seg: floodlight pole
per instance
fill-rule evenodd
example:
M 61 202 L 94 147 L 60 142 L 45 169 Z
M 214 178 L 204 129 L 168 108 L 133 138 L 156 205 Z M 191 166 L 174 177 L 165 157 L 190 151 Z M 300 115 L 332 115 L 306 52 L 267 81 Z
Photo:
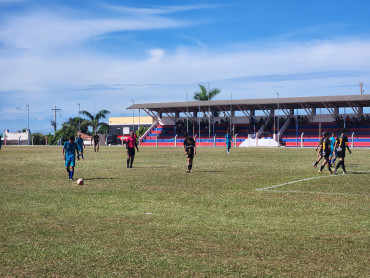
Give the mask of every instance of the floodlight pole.
M 277 113 L 278 111 L 277 123 L 278 139 L 278 146 L 280 146 L 280 134 L 279 119 L 279 93 L 275 93 L 277 94 Z
M 187 98 L 187 134 L 188 132 L 188 112 L 189 114 L 188 105 L 188 93 L 186 94 Z M 176 123 L 175 122 L 175 124 L 176 124 Z M 194 134 L 193 133 L 193 135 L 194 135 Z
M 133 111 L 133 127 L 132 125 L 133 129 L 133 133 L 134 131 L 134 108 Z M 134 105 L 134 100 L 131 100 L 133 105 Z
M 27 106 L 28 116 L 28 131 L 29 129 L 29 105 L 25 105 Z

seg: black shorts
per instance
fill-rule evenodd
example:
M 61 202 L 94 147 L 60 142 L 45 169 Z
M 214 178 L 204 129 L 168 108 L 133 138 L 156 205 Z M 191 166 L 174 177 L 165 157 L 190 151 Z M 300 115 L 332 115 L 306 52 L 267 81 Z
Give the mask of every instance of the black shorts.
M 325 160 L 329 160 L 330 152 L 326 151 L 322 151 L 320 154 Z
M 98 141 L 94 141 L 94 146 L 96 146 L 100 143 Z
M 134 156 L 135 154 L 135 148 L 129 148 L 131 147 L 127 148 L 127 152 L 129 156 Z
M 187 158 L 193 158 L 194 156 L 194 148 L 190 147 L 191 148 L 186 148 L 187 154 Z
M 345 158 L 345 150 L 341 151 L 337 151 L 336 154 L 338 158 Z

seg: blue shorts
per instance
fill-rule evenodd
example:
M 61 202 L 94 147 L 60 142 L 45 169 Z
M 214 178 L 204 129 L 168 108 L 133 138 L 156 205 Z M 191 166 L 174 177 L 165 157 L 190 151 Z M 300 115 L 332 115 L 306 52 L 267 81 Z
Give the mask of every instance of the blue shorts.
M 65 163 L 65 167 L 70 167 L 68 166 L 74 167 L 75 165 L 75 157 L 71 157 L 71 158 L 66 157 Z
M 79 153 L 80 152 L 84 151 L 83 150 L 83 146 L 77 145 Z

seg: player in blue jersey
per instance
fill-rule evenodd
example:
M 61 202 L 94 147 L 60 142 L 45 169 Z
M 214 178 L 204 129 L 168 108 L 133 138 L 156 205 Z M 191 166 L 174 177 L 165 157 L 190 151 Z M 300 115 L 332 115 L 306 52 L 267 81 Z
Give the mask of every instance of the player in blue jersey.
M 79 161 L 79 158 L 81 155 L 82 159 L 84 159 L 83 152 L 84 143 L 82 137 L 81 139 L 81 134 L 79 133 L 78 137 L 75 142 L 76 142 L 78 149 L 78 154 L 77 158 Z
M 331 153 L 329 158 L 329 162 L 331 166 L 335 166 L 335 161 L 336 159 L 335 152 L 336 134 L 335 132 L 332 132 L 332 136 L 329 139 L 331 144 L 330 148 L 331 146 Z
M 225 141 L 227 149 L 227 152 L 228 154 L 231 147 L 231 136 L 228 128 L 226 135 L 225 136 Z
M 65 161 L 65 166 L 69 176 L 69 180 L 73 180 L 74 171 L 75 165 L 75 161 L 76 155 L 78 148 L 76 143 L 75 142 L 75 138 L 74 136 L 70 136 L 69 141 L 65 142 L 63 148 L 63 158 Z

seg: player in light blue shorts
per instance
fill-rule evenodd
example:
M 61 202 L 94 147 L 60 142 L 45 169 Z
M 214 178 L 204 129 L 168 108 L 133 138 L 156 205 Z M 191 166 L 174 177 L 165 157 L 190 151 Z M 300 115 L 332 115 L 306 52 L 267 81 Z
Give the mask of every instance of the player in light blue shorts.
M 228 154 L 231 147 L 231 143 L 232 141 L 231 136 L 228 128 L 226 135 L 225 136 L 225 141 L 227 149 L 227 152 Z
M 330 159 L 329 162 L 331 165 L 331 166 L 335 166 L 335 164 L 336 156 L 334 155 L 335 147 L 336 137 L 335 139 L 336 133 L 334 132 L 332 132 L 332 136 L 329 138 L 331 145 L 331 153 L 329 159 Z
M 82 137 L 81 139 L 81 134 L 79 134 L 78 137 L 75 142 L 76 142 L 78 149 L 78 154 L 77 159 L 79 160 L 80 155 L 82 158 L 83 159 L 84 159 L 83 152 L 84 143 Z
M 78 149 L 77 145 L 74 140 L 75 140 L 75 137 L 74 136 L 70 136 L 69 141 L 65 142 L 63 148 L 63 158 L 65 161 L 65 166 L 69 176 L 69 180 L 73 180 L 74 170 L 75 166 L 75 162 L 76 154 Z

